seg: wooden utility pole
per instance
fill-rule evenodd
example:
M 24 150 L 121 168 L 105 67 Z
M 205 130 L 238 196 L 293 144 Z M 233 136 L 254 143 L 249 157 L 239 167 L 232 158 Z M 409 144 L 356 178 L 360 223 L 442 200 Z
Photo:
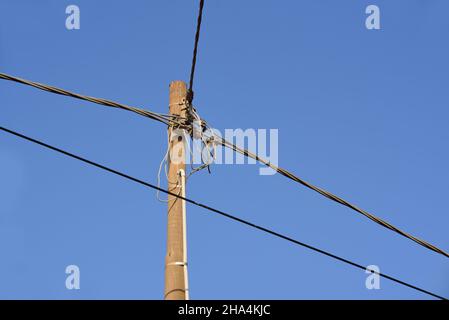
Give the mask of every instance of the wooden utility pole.
M 165 291 L 164 298 L 167 300 L 184 300 L 188 299 L 187 277 L 187 268 L 185 222 L 185 201 L 169 194 L 168 199 L 168 217 L 167 240 L 167 248 L 165 266 Z M 186 135 L 180 134 L 181 130 L 175 130 L 170 126 L 168 130 L 169 138 L 169 152 L 168 161 L 169 165 L 168 180 L 168 191 L 181 195 L 185 195 L 183 184 L 185 180 L 185 140 Z M 169 113 L 172 115 L 186 116 L 186 104 L 187 88 L 185 82 L 181 81 L 174 81 L 170 83 L 169 102 Z

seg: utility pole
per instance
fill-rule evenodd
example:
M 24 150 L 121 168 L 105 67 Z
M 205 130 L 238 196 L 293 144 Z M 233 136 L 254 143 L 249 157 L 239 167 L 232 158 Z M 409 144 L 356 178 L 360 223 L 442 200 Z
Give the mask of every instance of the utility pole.
M 165 263 L 165 290 L 164 298 L 167 300 L 187 300 L 189 297 L 188 293 L 186 240 L 185 207 L 185 201 L 169 194 L 168 199 L 168 208 L 167 249 Z M 169 166 L 168 179 L 168 191 L 185 197 L 185 171 L 186 145 L 184 140 L 187 135 L 183 135 L 181 130 L 175 130 L 171 125 L 168 129 L 169 142 L 169 149 L 168 162 Z M 170 83 L 169 92 L 169 114 L 185 117 L 186 113 L 187 90 L 186 83 L 182 81 L 174 81 Z

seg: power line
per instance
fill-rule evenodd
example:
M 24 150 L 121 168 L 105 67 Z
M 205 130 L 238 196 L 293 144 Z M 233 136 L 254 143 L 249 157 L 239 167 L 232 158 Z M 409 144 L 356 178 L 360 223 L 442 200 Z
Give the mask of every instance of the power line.
M 196 65 L 197 56 L 199 39 L 200 37 L 200 33 L 202 20 L 202 16 L 204 4 L 204 0 L 200 0 L 197 21 L 197 25 L 194 44 L 194 48 L 192 62 L 190 75 L 189 86 L 189 95 L 188 97 L 190 101 L 189 102 L 191 103 L 193 99 L 193 91 L 194 77 Z
M 276 237 L 306 248 L 355 267 L 363 270 L 367 270 L 364 266 L 326 251 L 307 244 L 287 236 L 235 216 L 220 210 L 213 208 L 209 206 L 163 189 L 150 183 L 146 182 L 105 166 L 55 147 L 43 142 L 24 135 L 9 129 L 0 126 L 1 130 L 18 137 L 37 144 L 44 147 L 88 164 L 104 170 L 127 179 L 145 186 L 159 191 L 180 199 L 199 207 L 213 212 L 227 218 L 246 225 L 253 228 L 272 235 Z M 392 281 L 420 292 L 442 300 L 447 300 L 446 298 L 393 277 L 373 270 L 372 272 Z
M 134 107 L 129 106 L 105 99 L 86 96 L 76 93 L 70 92 L 66 90 L 51 86 L 16 77 L 6 74 L 0 72 L 0 79 L 11 81 L 30 86 L 41 90 L 82 100 L 87 101 L 101 105 L 125 110 L 133 112 L 145 117 L 167 124 L 176 124 L 180 126 L 184 126 L 182 122 L 178 121 L 180 119 L 167 115 L 161 114 L 154 112 Z
M 409 239 L 428 249 L 440 254 L 448 258 L 449 258 L 449 254 L 443 250 L 402 230 L 376 216 L 339 197 L 330 192 L 316 186 L 302 179 L 290 172 L 273 164 L 268 161 L 245 149 L 237 147 L 235 144 L 215 135 L 219 142 L 222 146 L 227 147 L 239 153 L 256 160 L 271 168 L 280 174 L 312 190 L 322 195 L 331 200 L 341 204 L 361 214 L 380 225 L 397 233 L 404 237 Z
M 404 237 L 409 239 L 428 249 L 438 253 L 449 258 L 449 254 L 443 250 L 398 228 L 393 225 L 345 200 L 324 189 L 318 187 L 300 178 L 287 170 L 277 166 L 251 152 L 246 149 L 240 148 L 234 144 L 222 138 L 215 135 L 221 145 L 229 148 L 248 157 L 252 158 L 271 168 L 280 174 L 320 194 L 333 201 L 341 204 L 361 214 L 380 225 L 399 234 Z M 0 73 L 0 79 L 12 81 L 34 87 L 46 91 L 57 94 L 71 97 L 87 101 L 106 106 L 127 110 L 168 125 L 174 125 L 178 128 L 192 129 L 187 119 L 165 115 L 129 106 L 108 100 L 104 99 L 85 96 L 62 89 L 47 85 L 19 78 L 2 73 Z M 200 2 L 200 10 L 198 28 L 201 24 L 202 6 Z M 196 49 L 194 55 L 194 61 L 196 61 Z M 197 38 L 195 42 L 195 47 L 197 47 Z M 199 28 L 197 32 L 199 37 Z

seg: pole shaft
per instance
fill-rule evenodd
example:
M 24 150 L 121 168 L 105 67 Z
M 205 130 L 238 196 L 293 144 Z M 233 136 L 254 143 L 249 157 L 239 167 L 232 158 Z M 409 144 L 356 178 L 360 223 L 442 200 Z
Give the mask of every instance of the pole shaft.
M 187 274 L 185 271 L 187 261 L 185 261 L 184 252 L 185 227 L 183 225 L 183 202 L 178 198 L 168 195 L 168 206 L 167 249 L 165 263 L 165 291 L 164 298 L 167 300 L 184 300 L 187 298 L 186 289 L 186 278 Z M 168 160 L 169 164 L 168 179 L 168 190 L 176 194 L 182 194 L 186 192 L 182 188 L 180 170 L 185 171 L 185 135 L 182 135 L 181 130 L 175 130 L 170 126 L 168 130 L 169 136 L 169 153 Z M 182 81 L 174 81 L 170 83 L 169 106 L 169 114 L 174 115 L 186 116 L 185 104 L 187 93 L 187 85 Z

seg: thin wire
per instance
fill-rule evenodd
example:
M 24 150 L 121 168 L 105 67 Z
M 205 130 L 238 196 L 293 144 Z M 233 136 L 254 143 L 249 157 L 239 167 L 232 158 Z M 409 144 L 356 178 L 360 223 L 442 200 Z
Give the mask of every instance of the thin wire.
M 204 4 L 204 0 L 200 0 L 197 21 L 197 25 L 194 44 L 194 48 L 192 62 L 190 76 L 189 86 L 189 90 L 192 94 L 193 93 L 193 89 L 194 79 L 196 64 L 198 48 L 198 46 L 200 35 L 201 26 L 202 20 L 202 16 Z
M 164 163 L 166 163 L 169 152 L 170 144 L 168 144 L 167 147 L 167 149 L 160 163 L 158 172 L 157 177 L 157 186 L 160 187 L 161 183 L 161 174 L 162 168 L 164 165 Z M 168 199 L 164 199 L 160 198 L 160 193 L 158 189 L 156 192 L 156 197 L 158 201 L 163 202 L 168 202 Z M 167 171 L 165 170 L 167 181 L 169 180 L 168 177 Z
M 189 148 L 191 160 L 190 161 L 190 165 L 191 169 L 187 176 L 187 178 L 200 171 L 206 168 L 208 168 L 209 173 L 211 173 L 210 166 L 215 158 L 215 154 L 210 150 L 209 146 L 209 142 L 205 140 L 204 135 L 202 135 L 197 139 L 201 141 L 201 145 L 199 148 L 196 144 L 194 140 L 195 139 L 195 135 L 193 132 L 196 129 L 192 129 L 192 134 L 191 137 L 185 137 L 185 142 L 192 142 L 187 144 L 187 148 Z M 196 159 L 194 151 L 196 151 L 199 153 L 201 162 L 196 168 L 193 163 Z M 207 159 L 205 162 L 203 154 L 207 150 Z M 203 145 L 204 146 L 206 150 L 203 149 Z
M 357 268 L 364 270 L 367 270 L 364 266 L 326 251 L 307 244 L 269 229 L 232 215 L 220 210 L 213 208 L 209 206 L 174 193 L 163 189 L 152 184 L 120 172 L 79 156 L 47 144 L 38 140 L 29 137 L 6 128 L 0 127 L 1 130 L 44 147 L 93 166 L 122 177 L 150 188 L 154 189 L 185 201 L 197 206 L 213 212 L 227 218 L 246 225 L 253 228 L 272 235 L 276 237 L 306 248 Z M 442 300 L 447 300 L 447 298 L 436 294 L 388 275 L 372 270 L 371 272 L 385 278 L 402 285 Z
M 216 135 L 214 136 L 218 139 L 218 143 L 248 157 L 254 159 L 271 168 L 282 175 L 322 195 L 331 200 L 341 204 L 361 214 L 380 225 L 397 233 L 413 241 L 426 248 L 449 258 L 449 254 L 443 250 L 402 230 L 372 214 L 339 197 L 302 179 L 290 172 L 273 164 L 268 161 L 245 149 L 237 147 L 236 145 Z
M 180 182 L 179 176 L 177 176 L 177 180 L 176 182 L 170 181 L 168 174 L 167 167 L 170 151 L 170 147 L 172 139 L 171 135 L 171 131 L 170 129 L 167 133 L 167 148 L 165 153 L 160 163 L 157 176 L 157 187 L 159 188 L 161 184 L 161 175 L 162 167 L 164 167 L 165 176 L 166 176 L 167 185 L 168 189 L 171 183 L 176 185 L 170 190 L 178 189 Z M 171 200 L 167 199 L 163 199 L 160 197 L 160 193 L 157 189 L 156 196 L 156 197 L 158 201 L 167 203 Z
M 191 170 L 187 177 L 189 177 L 197 172 L 207 168 L 209 173 L 211 173 L 210 166 L 216 158 L 215 150 L 215 146 L 212 144 L 212 151 L 209 146 L 210 141 L 205 137 L 203 127 L 205 130 L 210 129 L 207 124 L 198 114 L 193 106 L 191 107 L 190 112 L 192 121 L 191 132 L 191 140 L 193 145 L 195 145 L 194 139 L 197 139 L 201 141 L 201 146 L 199 150 L 201 161 L 201 165 L 194 167 L 191 160 Z M 204 160 L 203 151 L 207 151 L 207 161 Z M 194 158 L 192 151 L 190 152 L 192 159 Z M 201 147 L 205 146 L 205 150 Z
M 0 73 L 0 79 L 11 81 L 26 85 L 45 91 L 78 99 L 94 103 L 105 106 L 122 109 L 133 112 L 145 117 L 150 118 L 157 121 L 168 125 L 173 124 L 180 126 L 185 126 L 182 122 L 178 121 L 179 119 L 172 115 L 166 115 L 157 113 L 134 107 L 129 106 L 112 101 L 104 99 L 81 95 L 76 93 L 70 92 L 66 90 L 43 84 L 23 79 L 2 73 Z

